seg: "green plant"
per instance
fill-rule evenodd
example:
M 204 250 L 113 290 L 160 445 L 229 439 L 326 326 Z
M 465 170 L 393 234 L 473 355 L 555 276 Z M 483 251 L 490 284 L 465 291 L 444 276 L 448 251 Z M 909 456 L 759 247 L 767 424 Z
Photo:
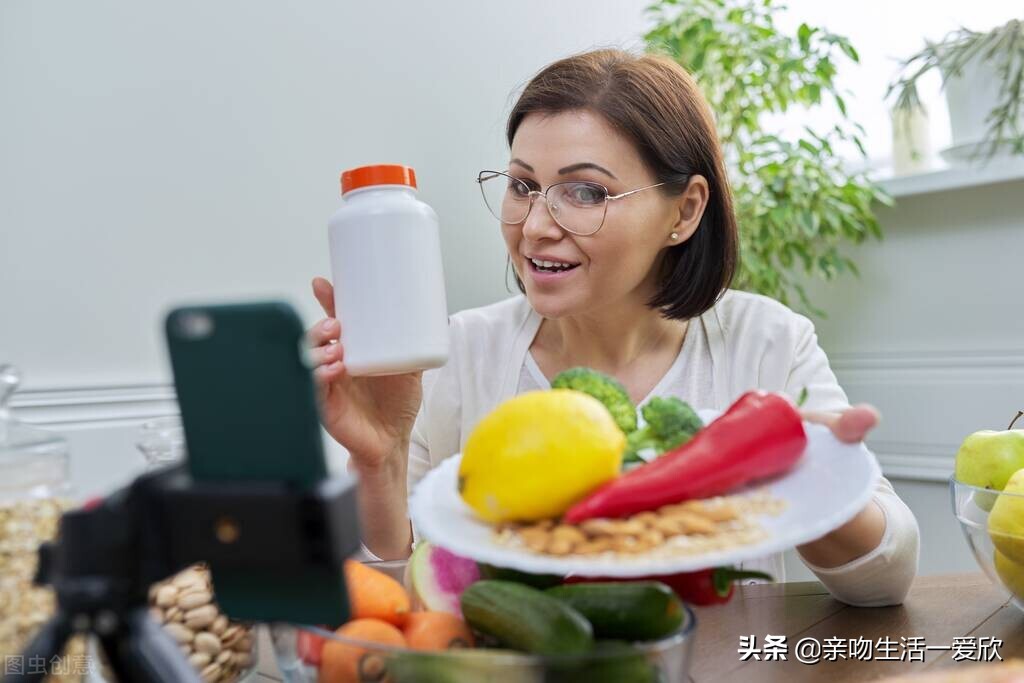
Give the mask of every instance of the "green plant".
M 837 150 L 847 147 L 862 158 L 866 156 L 862 141 L 863 128 L 849 118 L 842 94 L 835 81 L 838 59 L 860 60 L 848 39 L 802 23 L 795 36 L 777 29 L 774 18 L 784 7 L 773 0 L 660 0 L 646 9 L 656 25 L 645 35 L 648 51 L 669 55 L 696 76 L 715 113 L 720 140 L 729 166 L 740 230 L 741 264 L 735 286 L 764 294 L 820 315 L 824 313 L 812 305 L 806 289 L 814 279 L 832 280 L 841 274 L 858 272 L 854 262 L 842 249 L 882 235 L 873 207 L 874 202 L 890 203 L 889 197 L 862 172 L 851 171 Z M 767 128 L 766 114 L 786 112 L 795 107 L 817 107 L 831 103 L 835 105 L 837 122 L 829 131 L 806 128 L 798 137 L 788 138 Z
M 923 109 L 917 87 L 920 78 L 936 68 L 941 72 L 944 85 L 949 78 L 962 76 L 966 65 L 979 61 L 992 63 L 1000 79 L 1000 98 L 987 117 L 988 130 L 976 157 L 983 153 L 988 159 L 1002 148 L 1007 147 L 1015 154 L 1024 154 L 1024 26 L 1024 21 L 1015 19 L 988 32 L 981 33 L 962 28 L 950 33 L 939 43 L 927 42 L 925 48 L 901 63 L 898 78 L 889 86 L 886 97 L 896 94 L 894 108 L 901 111 Z

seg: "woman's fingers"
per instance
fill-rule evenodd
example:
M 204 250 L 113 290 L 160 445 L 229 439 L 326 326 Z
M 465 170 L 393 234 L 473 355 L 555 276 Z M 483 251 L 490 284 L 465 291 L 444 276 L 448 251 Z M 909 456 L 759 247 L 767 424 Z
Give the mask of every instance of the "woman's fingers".
M 329 319 L 335 317 L 334 293 L 332 284 L 324 278 L 320 277 L 315 277 L 312 281 L 312 289 L 315 297 Z
M 308 352 L 312 367 L 316 368 L 343 360 L 343 347 L 339 344 L 326 344 L 319 346 L 313 346 Z
M 847 409 L 840 413 L 830 413 L 807 411 L 802 411 L 802 416 L 807 421 L 827 426 L 840 441 L 851 443 L 862 441 L 868 432 L 878 424 L 880 416 L 877 410 L 873 406 L 862 404 Z
M 318 347 L 336 341 L 340 338 L 340 324 L 335 318 L 325 318 L 317 323 L 307 331 L 307 341 L 311 347 Z
M 344 363 L 339 360 L 316 367 L 313 373 L 315 381 L 321 386 L 325 386 L 341 377 L 345 371 Z

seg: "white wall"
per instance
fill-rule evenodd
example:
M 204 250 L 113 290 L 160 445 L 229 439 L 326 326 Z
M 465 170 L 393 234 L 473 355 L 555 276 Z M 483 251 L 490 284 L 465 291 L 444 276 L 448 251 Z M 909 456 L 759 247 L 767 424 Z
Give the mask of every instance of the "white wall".
M 474 183 L 477 170 L 507 161 L 502 128 L 515 91 L 539 68 L 556 58 L 597 46 L 636 47 L 643 30 L 643 0 L 575 0 L 519 3 L 303 1 L 299 3 L 185 0 L 178 2 L 3 0 L 0 10 L 0 357 L 21 367 L 27 381 L 17 400 L 22 418 L 60 429 L 72 438 L 78 487 L 90 493 L 127 478 L 141 463 L 131 446 L 138 419 L 175 411 L 159 329 L 162 311 L 182 300 L 280 296 L 293 302 L 311 323 L 319 314 L 307 286 L 312 275 L 328 273 L 326 220 L 339 204 L 338 173 L 347 167 L 393 161 L 416 167 L 422 196 L 440 215 L 450 311 L 491 302 L 506 296 L 504 247 Z
M 401 162 L 417 168 L 422 196 L 441 215 L 450 309 L 456 310 L 505 296 L 503 249 L 495 222 L 487 217 L 474 182 L 477 170 L 507 161 L 502 132 L 511 93 L 545 63 L 570 53 L 603 44 L 634 45 L 643 28 L 643 0 L 506 3 L 434 2 L 155 2 L 10 0 L 0 3 L 0 199 L 0 289 L 4 301 L 0 354 L 24 368 L 30 388 L 162 383 L 169 378 L 156 330 L 162 310 L 181 299 L 279 295 L 293 300 L 311 320 L 317 312 L 307 287 L 311 275 L 327 273 L 326 220 L 339 203 L 338 172 L 364 163 Z

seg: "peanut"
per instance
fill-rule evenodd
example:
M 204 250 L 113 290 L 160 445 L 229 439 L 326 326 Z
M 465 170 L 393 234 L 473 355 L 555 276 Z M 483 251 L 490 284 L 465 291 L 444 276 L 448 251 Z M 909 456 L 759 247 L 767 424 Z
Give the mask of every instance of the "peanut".
M 673 517 L 664 517 L 658 519 L 653 525 L 653 529 L 661 533 L 665 536 L 673 536 L 685 533 L 686 527 L 682 521 Z
M 242 626 L 236 624 L 229 627 L 220 638 L 218 642 L 222 644 L 224 648 L 231 648 L 240 640 L 245 636 L 245 632 Z
M 214 621 L 210 629 L 214 634 L 219 636 L 224 633 L 228 626 L 228 621 L 227 617 L 223 615 L 219 615 Z
M 206 653 L 212 656 L 219 654 L 222 649 L 222 643 L 217 637 L 211 633 L 203 631 L 195 635 L 194 644 L 197 651 Z
M 660 546 L 665 540 L 665 536 L 658 530 L 648 530 L 643 533 L 640 538 L 644 542 L 648 544 L 652 547 Z
M 579 529 L 573 526 L 563 524 L 554 528 L 551 536 L 555 539 L 564 539 L 574 545 L 580 543 L 587 541 L 586 535 Z
M 215 662 L 205 667 L 201 672 L 200 675 L 205 683 L 215 683 L 219 677 L 222 671 L 222 666 Z
M 615 532 L 620 535 L 628 535 L 637 536 L 641 534 L 646 530 L 644 524 L 636 520 L 620 521 Z
M 631 518 L 632 520 L 649 527 L 653 525 L 660 517 L 654 512 L 644 512 L 636 515 Z
M 572 552 L 574 545 L 572 542 L 564 538 L 552 538 L 546 547 L 546 551 L 550 554 L 555 555 L 566 555 Z
M 211 657 L 209 654 L 202 652 L 197 652 L 190 655 L 188 659 L 189 663 L 196 669 L 200 671 L 211 662 Z
M 520 537 L 526 542 L 530 542 L 536 540 L 546 540 L 549 536 L 548 532 L 534 527 L 529 527 L 522 529 L 519 533 Z
M 186 626 L 194 630 L 201 630 L 211 625 L 215 620 L 218 615 L 216 606 L 210 604 L 193 609 L 185 613 L 184 617 Z
M 188 611 L 211 603 L 212 599 L 212 594 L 208 591 L 204 589 L 185 592 L 177 598 L 177 605 L 182 609 Z
M 179 589 L 186 589 L 193 586 L 206 588 L 207 582 L 206 577 L 196 568 L 191 568 L 176 575 L 172 580 L 172 584 Z
M 253 640 L 251 632 L 247 632 L 238 642 L 234 644 L 233 649 L 239 652 L 251 652 L 253 647 Z
M 600 518 L 592 519 L 586 520 L 580 524 L 581 530 L 590 536 L 609 536 L 614 534 L 618 524 L 615 520 Z
M 611 537 L 605 537 L 599 538 L 580 544 L 576 547 L 576 553 L 581 554 L 595 554 L 612 550 L 613 544 Z
M 679 520 L 685 529 L 684 533 L 703 534 L 712 534 L 716 529 L 716 524 L 705 517 L 685 511 L 680 511 L 669 517 Z
M 164 608 L 170 607 L 174 605 L 178 595 L 178 591 L 176 587 L 172 585 L 163 585 L 157 590 L 155 602 L 157 606 Z
M 738 517 L 738 512 L 735 506 L 731 502 L 725 501 L 714 504 L 707 504 L 701 501 L 692 501 L 693 505 L 690 507 L 690 511 L 700 515 L 714 522 L 719 522 L 732 521 Z

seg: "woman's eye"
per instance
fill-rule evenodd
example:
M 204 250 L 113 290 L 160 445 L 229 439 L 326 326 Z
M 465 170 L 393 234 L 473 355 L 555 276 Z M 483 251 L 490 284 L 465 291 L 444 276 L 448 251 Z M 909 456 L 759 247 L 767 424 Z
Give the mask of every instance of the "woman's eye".
M 590 185 L 583 184 L 572 186 L 569 191 L 570 199 L 574 202 L 583 205 L 594 205 L 602 203 L 605 198 L 605 193 L 599 188 Z
M 514 179 L 509 179 L 509 191 L 513 196 L 524 198 L 528 196 L 530 192 L 530 188 L 521 181 Z

